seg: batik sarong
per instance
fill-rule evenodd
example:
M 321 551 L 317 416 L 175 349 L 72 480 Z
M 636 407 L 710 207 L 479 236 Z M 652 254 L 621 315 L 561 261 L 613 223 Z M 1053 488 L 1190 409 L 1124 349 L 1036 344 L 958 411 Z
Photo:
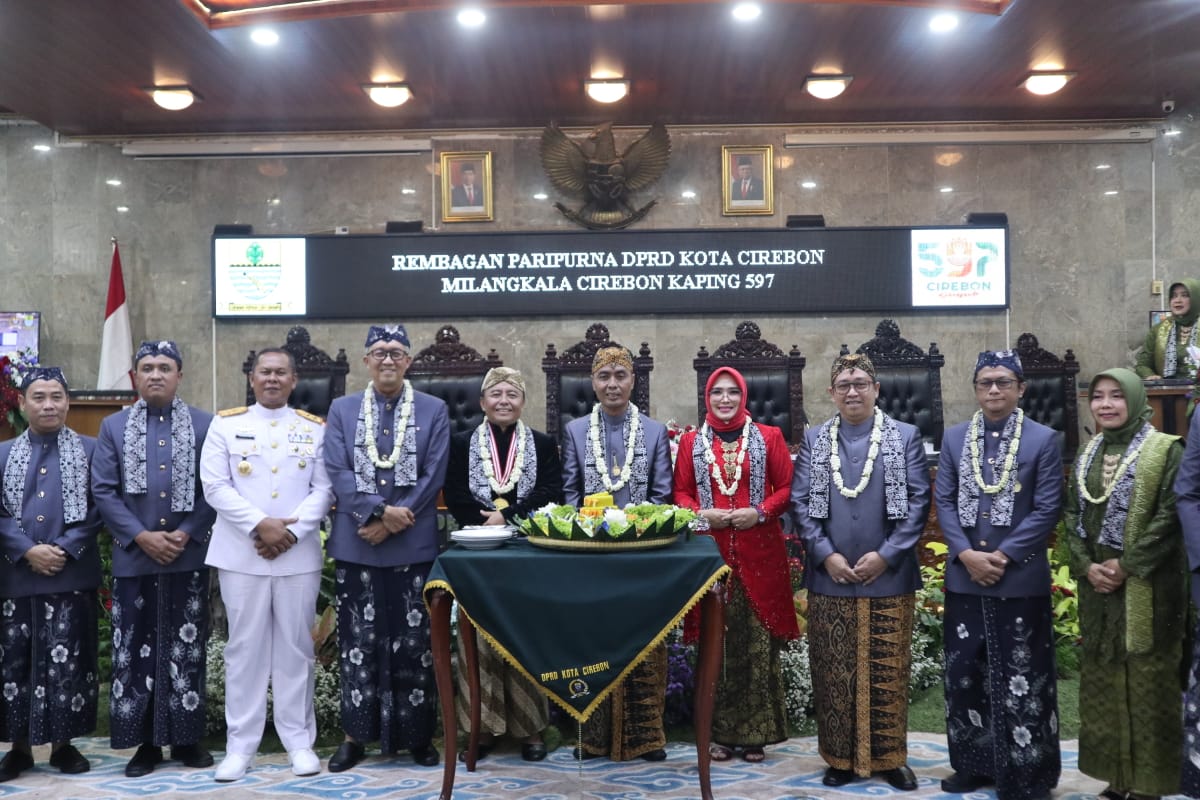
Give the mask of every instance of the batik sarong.
M 811 593 L 808 633 L 820 754 L 830 766 L 863 776 L 904 766 L 907 760 L 907 720 L 914 600 L 913 594 L 879 598 L 840 597 Z
M 438 708 L 430 636 L 430 620 L 421 594 L 433 562 L 395 567 L 372 567 L 337 561 L 335 574 L 340 662 L 341 720 L 345 733 L 360 743 L 379 741 L 383 754 L 427 746 L 432 739 Z
M 111 744 L 115 750 L 149 744 L 159 746 L 196 744 L 204 737 L 206 717 L 206 653 L 210 627 L 209 604 L 209 573 L 208 568 L 185 572 L 114 578 L 112 597 L 113 676 L 110 705 Z
M 735 584 L 726 608 L 726 628 L 723 665 L 717 680 L 712 729 L 712 741 L 726 746 L 759 747 L 784 741 L 788 738 L 788 724 L 780 653 L 787 642 L 771 636 L 752 609 L 740 584 Z
M 63 741 L 90 733 L 95 729 L 98 694 L 97 653 L 97 596 L 93 590 L 0 599 L 0 741 L 26 741 L 34 745 Z
M 1026 800 L 1044 797 L 1057 785 L 1061 771 L 1056 694 L 1057 677 L 1051 604 L 1047 596 L 1009 598 L 947 593 L 944 620 L 945 669 L 944 676 L 947 706 L 947 735 L 951 766 L 955 771 L 994 779 L 999 800 Z
M 587 753 L 607 756 L 614 761 L 629 760 L 665 746 L 666 741 L 663 725 L 667 679 L 667 647 L 663 644 L 655 647 L 646 656 L 596 709 L 586 723 L 582 723 L 582 746 Z
M 507 734 L 521 740 L 542 732 L 549 724 L 548 701 L 529 680 L 508 664 L 482 637 L 477 636 L 480 691 L 481 732 L 497 737 Z M 466 667 L 466 656 L 460 635 L 457 646 L 458 657 L 456 709 L 459 727 L 464 731 L 470 731 L 469 682 Z

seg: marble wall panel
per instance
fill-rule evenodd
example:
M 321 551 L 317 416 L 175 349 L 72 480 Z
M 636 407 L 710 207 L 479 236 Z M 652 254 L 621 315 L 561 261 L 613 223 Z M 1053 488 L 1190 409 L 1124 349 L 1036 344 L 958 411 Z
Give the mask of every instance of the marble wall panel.
M 134 162 L 109 145 L 91 144 L 31 157 L 31 144 L 52 137 L 37 126 L 0 127 L 0 307 L 44 310 L 43 357 L 65 366 L 80 389 L 93 386 L 113 234 L 120 239 L 135 338 L 174 337 L 185 351 L 188 399 L 209 408 L 241 404 L 245 386 L 240 366 L 248 350 L 283 343 L 290 322 L 212 322 L 209 238 L 214 224 L 240 222 L 264 233 L 308 233 L 346 225 L 355 233 L 381 232 L 387 220 L 422 219 L 428 231 L 574 230 L 554 207 L 555 201 L 576 209 L 582 202 L 550 187 L 539 165 L 540 130 L 435 136 L 433 152 L 419 156 Z M 899 315 L 902 334 L 924 348 L 935 340 L 947 359 L 944 376 L 947 424 L 971 413 L 970 373 L 979 349 L 1013 344 L 1020 332 L 1031 329 L 1052 352 L 1074 348 L 1086 375 L 1129 358 L 1145 332 L 1146 311 L 1161 301 L 1149 293 L 1150 278 L 1199 274 L 1194 255 L 1200 248 L 1200 157 L 1185 142 L 1199 127 L 1183 118 L 1185 136 L 1152 144 L 933 146 L 783 148 L 784 129 L 672 130 L 673 160 L 662 181 L 636 198 L 638 204 L 659 200 L 642 228 L 780 227 L 789 213 L 823 213 L 830 225 L 956 224 L 970 210 L 1009 213 L 1014 274 L 1011 313 Z M 653 413 L 661 419 L 695 420 L 695 377 L 691 363 L 702 344 L 711 350 L 731 339 L 742 316 L 613 316 L 605 320 L 615 337 L 633 347 L 649 341 L 656 362 L 652 380 Z M 562 350 L 581 339 L 592 319 L 566 316 L 407 321 L 416 349 L 431 343 L 441 324 L 455 323 L 464 342 L 486 353 L 493 346 L 507 364 L 524 370 L 531 389 L 526 416 L 539 426 L 544 419 L 544 384 L 540 364 L 548 342 Z M 873 336 L 879 315 L 756 315 L 764 337 L 786 350 L 796 344 L 808 359 L 805 385 L 810 417 L 822 420 L 834 411 L 827 394 L 828 368 L 843 341 L 853 348 Z M 495 223 L 441 224 L 437 152 L 492 150 Z M 774 216 L 722 217 L 721 145 L 776 145 Z M 362 389 L 367 376 L 359 358 L 367 321 L 309 321 L 313 343 L 332 352 L 344 346 L 352 360 L 349 390 Z M 619 150 L 645 130 L 617 131 Z M 121 187 L 107 187 L 107 177 L 121 177 Z

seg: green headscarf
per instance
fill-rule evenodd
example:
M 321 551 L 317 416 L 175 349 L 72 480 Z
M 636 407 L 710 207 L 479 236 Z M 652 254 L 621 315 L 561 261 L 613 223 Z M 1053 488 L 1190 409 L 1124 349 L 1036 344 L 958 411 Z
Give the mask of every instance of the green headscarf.
M 1169 309 L 1169 301 L 1171 290 L 1176 286 L 1183 286 L 1187 289 L 1191 303 L 1187 314 L 1173 317 L 1177 325 L 1188 326 L 1194 325 L 1200 315 L 1200 281 L 1192 279 L 1181 279 L 1171 283 L 1167 295 Z
M 1088 394 L 1089 401 L 1092 399 L 1097 382 L 1104 378 L 1109 378 L 1119 385 L 1124 395 L 1129 415 L 1127 421 L 1119 428 L 1114 430 L 1100 429 L 1106 445 L 1126 445 L 1151 417 L 1154 412 L 1148 403 L 1145 387 L 1140 377 L 1131 370 L 1123 368 L 1113 368 L 1096 374 L 1089 383 Z

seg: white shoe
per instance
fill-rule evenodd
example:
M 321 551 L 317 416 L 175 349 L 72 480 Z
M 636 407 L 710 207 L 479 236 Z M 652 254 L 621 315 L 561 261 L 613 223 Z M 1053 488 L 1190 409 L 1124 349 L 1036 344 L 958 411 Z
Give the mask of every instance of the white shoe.
M 292 772 L 298 776 L 303 776 L 314 775 L 320 773 L 322 769 L 321 762 L 312 749 L 301 749 L 289 753 L 292 766 Z
M 228 753 L 214 772 L 214 779 L 218 782 L 231 782 L 239 780 L 244 777 L 248 768 L 254 765 L 254 756 Z

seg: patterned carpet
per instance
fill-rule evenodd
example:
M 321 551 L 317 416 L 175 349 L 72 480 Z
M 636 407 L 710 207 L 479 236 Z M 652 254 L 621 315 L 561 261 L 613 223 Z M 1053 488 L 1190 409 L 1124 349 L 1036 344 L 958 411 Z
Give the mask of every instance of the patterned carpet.
M 14 782 L 0 784 L 0 797 L 112 800 L 123 798 L 315 798 L 319 800 L 366 800 L 379 797 L 437 800 L 443 770 L 415 767 L 405 755 L 393 759 L 369 758 L 354 771 L 301 778 L 292 776 L 284 755 L 264 756 L 240 783 L 218 784 L 212 780 L 213 770 L 189 770 L 168 762 L 146 778 L 126 779 L 122 770 L 132 751 L 111 751 L 104 739 L 80 739 L 75 742 L 92 763 L 92 771 L 82 776 L 64 776 L 46 767 L 47 747 L 34 749 L 38 766 Z M 452 796 L 457 800 L 665 800 L 699 797 L 694 745 L 673 742 L 668 748 L 669 760 L 656 764 L 639 761 L 617 765 L 602 759 L 586 761 L 580 769 L 566 746 L 555 751 L 543 763 L 523 763 L 515 747 L 491 753 L 471 774 L 460 763 Z M 899 793 L 880 779 L 859 781 L 837 790 L 821 785 L 824 765 L 817 753 L 815 737 L 799 738 L 767 749 L 767 762 L 756 766 L 739 760 L 712 766 L 713 795 L 720 800 L 805 800 L 809 798 L 964 798 L 968 800 L 995 800 L 994 790 L 959 796 L 942 793 L 938 781 L 950 772 L 944 736 L 914 733 L 909 736 L 909 762 L 919 778 L 920 788 L 914 793 Z M 1077 773 L 1075 741 L 1063 743 L 1064 773 L 1055 800 L 1091 800 L 1102 785 Z

